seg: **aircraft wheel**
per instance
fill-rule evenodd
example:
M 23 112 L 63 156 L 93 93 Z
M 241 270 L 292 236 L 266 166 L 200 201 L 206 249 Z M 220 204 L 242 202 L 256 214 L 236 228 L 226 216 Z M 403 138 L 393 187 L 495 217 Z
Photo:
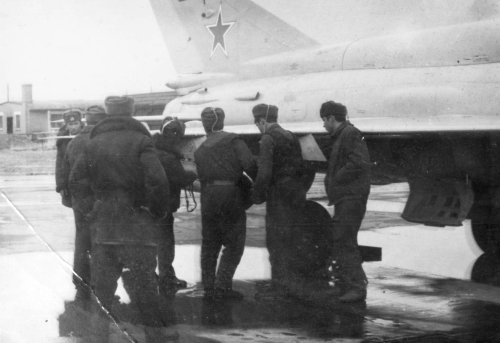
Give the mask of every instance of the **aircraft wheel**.
M 315 274 L 326 267 L 331 255 L 333 243 L 331 229 L 331 217 L 327 210 L 319 204 L 313 201 L 306 201 L 306 204 L 300 215 L 300 219 L 293 232 L 292 244 L 293 268 L 296 273 L 305 276 Z
M 478 246 L 485 252 L 488 246 L 488 231 L 490 211 L 487 207 L 481 207 L 479 208 L 475 208 L 472 216 L 471 214 L 471 220 L 472 232 L 475 240 Z
M 471 275 L 471 280 L 480 283 L 495 286 L 500 286 L 500 257 L 490 254 L 483 254 L 478 258 L 474 264 Z
M 496 212 L 500 212 L 500 209 L 496 209 L 486 206 L 482 206 L 473 209 L 471 216 L 471 220 L 472 232 L 475 240 L 478 245 L 485 253 L 494 254 L 500 257 L 500 222 L 496 219 L 500 218 Z

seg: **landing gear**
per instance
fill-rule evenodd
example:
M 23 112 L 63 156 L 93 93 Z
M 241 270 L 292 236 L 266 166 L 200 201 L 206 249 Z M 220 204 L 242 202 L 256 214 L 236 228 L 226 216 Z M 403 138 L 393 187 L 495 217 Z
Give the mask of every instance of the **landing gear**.
M 307 201 L 301 212 L 301 221 L 294 229 L 292 239 L 292 256 L 293 260 L 292 264 L 294 273 L 303 278 L 311 278 L 324 276 L 329 267 L 331 267 L 333 247 L 332 220 L 328 211 L 321 205 L 313 201 Z M 364 246 L 359 246 L 360 253 L 364 262 L 377 261 L 382 261 L 382 251 L 380 247 Z
M 493 211 L 492 207 L 480 207 L 476 209 L 473 208 L 471 216 L 472 233 L 477 244 L 485 253 L 494 253 L 498 254 L 499 246 L 498 238 L 500 237 L 500 223 L 494 221 Z
M 484 253 L 477 260 L 474 264 L 471 275 L 472 282 L 473 281 L 494 286 L 500 286 L 500 207 L 496 207 L 495 192 L 490 189 L 488 192 L 476 192 L 475 197 L 475 201 L 469 216 L 471 220 L 472 231 L 475 241 Z
M 475 282 L 489 285 L 494 286 L 500 286 L 500 257 L 490 254 L 485 253 L 478 258 L 474 264 L 471 274 L 471 280 Z
M 487 254 L 495 255 L 500 258 L 500 207 L 495 202 L 496 192 L 491 190 L 487 192 L 483 191 L 481 192 L 476 189 L 474 203 L 469 214 L 469 218 L 471 219 L 472 230 L 474 238 L 479 247 Z
M 302 222 L 294 228 L 292 243 L 293 253 L 292 251 L 293 261 L 292 265 L 294 273 L 303 277 L 307 278 L 317 274 L 326 269 L 332 252 L 333 242 L 333 237 L 331 231 L 331 218 L 327 210 L 319 204 L 313 201 L 307 201 L 302 213 L 301 218 Z

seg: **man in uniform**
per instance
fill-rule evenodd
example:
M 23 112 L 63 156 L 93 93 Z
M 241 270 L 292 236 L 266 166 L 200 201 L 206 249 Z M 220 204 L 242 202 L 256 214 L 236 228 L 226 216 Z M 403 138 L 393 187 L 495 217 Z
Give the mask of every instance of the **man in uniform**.
M 331 294 L 339 296 L 339 300 L 343 302 L 351 302 L 362 301 L 366 300 L 367 279 L 362 267 L 362 260 L 357 241 L 357 235 L 366 211 L 366 204 L 370 189 L 370 159 L 367 147 L 359 130 L 346 120 L 347 110 L 344 105 L 331 101 L 321 104 L 320 115 L 324 123 L 324 127 L 332 135 L 332 149 L 325 181 L 325 186 L 329 201 L 329 205 L 334 205 L 333 227 L 334 241 L 334 251 L 333 256 L 337 264 L 339 280 Z
M 71 202 L 74 213 L 76 230 L 75 241 L 73 282 L 76 288 L 75 304 L 85 310 L 89 308 L 91 292 L 90 289 L 90 262 L 91 240 L 90 229 L 89 224 L 85 217 L 92 209 L 94 202 L 94 197 L 92 192 L 70 192 L 71 196 Z M 105 109 L 100 106 L 91 106 L 84 111 L 87 125 L 80 132 L 76 137 L 71 140 L 67 146 L 63 164 L 62 175 L 63 189 L 69 189 L 69 182 L 71 169 L 82 154 L 86 146 L 90 140 L 90 132 L 95 125 L 106 117 Z
M 266 202 L 266 244 L 268 249 L 271 266 L 272 282 L 268 294 L 258 294 L 258 296 L 284 296 L 288 291 L 287 286 L 293 279 L 291 268 L 291 259 L 293 227 L 301 222 L 300 214 L 305 202 L 306 191 L 301 180 L 303 163 L 301 146 L 297 138 L 290 132 L 285 130 L 277 123 L 278 113 L 278 108 L 273 105 L 259 104 L 252 109 L 255 123 L 262 134 L 258 164 L 258 174 L 255 182 L 253 195 L 254 203 L 259 204 Z
M 181 189 L 193 183 L 196 178 L 196 174 L 192 171 L 186 171 L 183 167 L 181 161 L 183 157 L 177 149 L 181 138 L 184 134 L 185 129 L 185 125 L 181 122 L 170 117 L 166 117 L 162 124 L 161 133 L 153 135 L 153 141 L 157 150 L 158 157 L 166 173 L 170 188 L 170 193 L 168 201 L 170 205 L 167 217 L 161 220 L 160 240 L 158 245 L 159 285 L 160 293 L 167 296 L 175 294 L 177 290 L 188 287 L 186 281 L 178 279 L 172 264 L 174 260 L 175 254 L 174 219 L 173 213 L 177 211 L 180 206 L 180 199 Z
M 110 319 L 109 315 L 117 286 L 117 282 L 125 268 L 129 271 L 132 282 L 133 293 L 131 299 L 138 310 L 146 335 L 146 342 L 162 342 L 169 338 L 178 339 L 178 333 L 174 331 L 168 337 L 163 328 L 159 306 L 158 286 L 155 273 L 159 227 L 158 222 L 167 212 L 168 182 L 164 171 L 159 161 L 149 132 L 142 124 L 131 117 L 134 110 L 134 102 L 132 98 L 111 96 L 105 100 L 106 111 L 108 118 L 97 124 L 92 131 L 83 158 L 79 159 L 72 170 L 71 182 L 86 188 L 90 185 L 97 199 L 90 216 L 92 220 L 91 228 L 95 239 L 92 245 L 92 282 L 98 302 L 93 303 L 95 312 L 92 321 L 92 339 L 96 342 L 108 342 Z
M 59 138 L 56 142 L 57 151 L 56 160 L 56 168 L 55 172 L 56 180 L 56 192 L 60 193 L 62 198 L 62 204 L 67 207 L 71 207 L 71 196 L 67 187 L 67 176 L 64 171 L 64 159 L 67 147 L 72 138 Z M 63 117 L 65 124 L 60 129 L 57 136 L 73 136 L 78 134 L 82 130 L 83 126 L 81 122 L 82 115 L 80 110 L 76 109 L 72 109 L 64 112 Z
M 222 131 L 224 124 L 225 112 L 220 108 L 207 107 L 202 112 L 201 117 L 206 133 L 206 141 L 195 151 L 195 158 L 198 175 L 201 181 L 202 244 L 201 257 L 202 281 L 205 292 L 205 297 L 209 299 L 241 299 L 244 295 L 232 289 L 232 279 L 243 254 L 246 235 L 246 219 L 244 191 L 239 185 L 245 171 L 252 179 L 256 173 L 256 164 L 251 152 L 243 141 L 235 134 Z M 217 261 L 220 250 L 224 246 L 217 271 Z

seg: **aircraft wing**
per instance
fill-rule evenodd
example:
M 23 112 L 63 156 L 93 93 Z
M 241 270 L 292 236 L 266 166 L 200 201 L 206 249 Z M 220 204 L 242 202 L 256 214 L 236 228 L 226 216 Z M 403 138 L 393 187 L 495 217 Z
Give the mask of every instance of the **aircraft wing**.
M 366 117 L 350 118 L 351 122 L 367 136 L 386 135 L 402 136 L 413 134 L 452 133 L 486 131 L 500 131 L 500 117 L 479 116 L 465 115 L 443 115 L 439 116 L 422 116 L 410 118 L 406 117 Z M 325 162 L 326 158 L 313 136 L 323 135 L 327 137 L 328 133 L 324 128 L 322 120 L 308 122 L 292 123 L 286 122 L 280 124 L 283 128 L 292 132 L 298 136 L 301 144 L 304 160 Z M 200 120 L 187 122 L 184 143 L 181 149 L 188 159 L 194 159 L 193 153 L 205 139 L 205 131 Z M 243 125 L 229 125 L 224 127 L 224 131 L 235 133 L 244 136 L 254 136 L 258 138 L 261 134 L 254 124 L 247 124 Z
M 500 131 L 500 117 L 464 115 L 442 115 L 433 117 L 425 116 L 411 118 L 405 117 L 367 117 L 349 118 L 350 122 L 367 135 L 380 134 L 380 135 L 389 134 L 422 133 L 457 132 L 492 131 Z M 318 121 L 293 123 L 280 123 L 281 126 L 297 135 L 318 134 L 328 134 L 323 127 L 323 122 L 319 119 Z M 246 125 L 230 125 L 224 127 L 224 131 L 231 132 L 242 135 L 261 135 L 254 123 Z M 193 122 L 189 122 L 186 132 L 186 136 L 204 136 L 205 132 L 200 121 L 193 125 Z
M 350 118 L 349 121 L 365 134 L 370 135 L 425 133 L 464 132 L 500 131 L 500 117 L 464 115 L 442 115 L 438 116 L 424 116 L 411 118 L 405 117 L 366 117 Z M 298 135 L 315 134 L 326 134 L 322 120 L 316 122 L 292 123 L 286 123 L 280 124 L 282 127 Z M 233 132 L 239 131 L 243 134 L 250 134 L 254 132 L 254 128 L 248 128 L 246 125 L 242 127 L 236 126 L 227 128 Z
M 469 115 L 442 115 L 438 116 L 405 117 L 371 117 L 353 118 L 349 120 L 365 134 L 394 134 L 417 133 L 463 132 L 500 131 L 500 117 Z

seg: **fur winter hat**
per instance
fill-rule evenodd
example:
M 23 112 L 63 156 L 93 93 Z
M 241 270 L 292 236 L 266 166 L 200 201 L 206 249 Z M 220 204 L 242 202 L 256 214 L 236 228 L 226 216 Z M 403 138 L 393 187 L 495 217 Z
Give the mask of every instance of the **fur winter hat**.
M 134 112 L 135 109 L 134 104 L 134 99 L 130 97 L 126 96 L 121 97 L 119 96 L 110 96 L 105 99 L 105 104 L 106 112 L 108 116 L 131 116 Z
M 347 113 L 347 109 L 343 104 L 334 102 L 335 101 L 329 101 L 324 103 L 323 103 L 320 109 L 320 117 L 324 117 L 332 115 L 338 115 L 346 117 Z
M 85 119 L 87 123 L 87 125 L 94 125 L 96 124 L 107 117 L 104 107 L 96 105 L 86 108 L 84 113 L 85 115 Z
M 255 120 L 257 120 L 261 118 L 266 119 L 266 121 L 270 118 L 277 119 L 278 117 L 278 107 L 271 105 L 264 104 L 260 104 L 253 107 L 252 112 Z
M 70 109 L 72 110 L 65 111 L 63 114 L 63 118 L 66 124 L 74 122 L 81 122 L 82 114 L 80 110 L 76 109 Z
M 161 130 L 164 135 L 173 135 L 179 137 L 183 137 L 185 132 L 185 124 L 182 122 L 178 120 L 171 117 L 166 117 L 163 121 L 162 123 Z
M 225 112 L 220 108 L 206 107 L 201 114 L 202 123 L 204 127 L 206 132 L 222 130 L 224 126 Z

